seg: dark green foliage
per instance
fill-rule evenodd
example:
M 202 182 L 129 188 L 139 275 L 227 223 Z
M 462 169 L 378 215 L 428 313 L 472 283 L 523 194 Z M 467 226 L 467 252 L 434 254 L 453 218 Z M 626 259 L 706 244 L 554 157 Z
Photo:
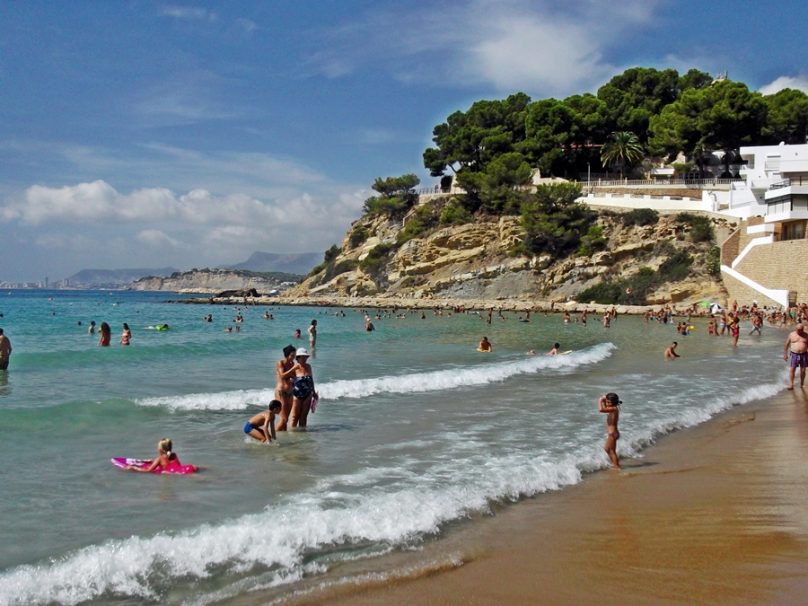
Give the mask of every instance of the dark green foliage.
M 720 247 L 716 246 L 712 246 L 708 251 L 706 257 L 706 268 L 709 275 L 716 276 L 720 276 L 721 271 L 720 268 Z
M 390 177 L 385 179 L 377 178 L 371 188 L 381 195 L 369 198 L 365 201 L 364 210 L 367 214 L 383 214 L 391 216 L 399 216 L 403 214 L 417 202 L 418 196 L 414 189 L 420 183 L 420 179 L 415 174 L 406 174 L 399 177 Z
M 800 144 L 805 143 L 808 136 L 808 95 L 801 91 L 792 89 L 784 89 L 774 94 L 763 97 L 768 109 L 767 118 L 767 123 L 763 130 L 763 134 L 767 142 L 771 144 L 778 144 L 782 142 L 789 144 Z
M 687 277 L 690 272 L 693 260 L 692 256 L 685 251 L 678 251 L 663 262 L 658 269 L 658 273 L 660 280 L 664 282 L 669 281 L 678 281 Z
M 360 262 L 359 266 L 362 271 L 372 275 L 378 272 L 387 259 L 390 252 L 394 250 L 395 245 L 391 243 L 380 243 L 369 251 L 368 255 Z
M 579 247 L 582 238 L 587 232 L 596 215 L 586 205 L 575 202 L 581 193 L 580 186 L 571 182 L 538 186 L 536 193 L 524 202 L 521 209 L 522 224 L 527 234 L 521 251 L 529 254 L 540 253 L 547 253 L 558 259 Z
M 367 240 L 368 234 L 367 230 L 361 226 L 356 226 L 351 232 L 349 239 L 349 243 L 351 248 L 355 248 L 363 243 Z
M 582 236 L 580 245 L 578 249 L 577 254 L 581 256 L 590 256 L 595 252 L 602 250 L 606 247 L 607 241 L 603 233 L 603 228 L 598 225 L 591 225 L 584 236 Z
M 603 281 L 580 292 L 577 297 L 577 301 L 586 302 L 594 301 L 598 303 L 609 304 L 641 305 L 646 303 L 648 293 L 658 286 L 686 278 L 690 271 L 694 259 L 685 251 L 677 251 L 662 263 L 657 272 L 648 267 L 641 268 L 633 275 L 627 279 Z
M 442 225 L 457 225 L 471 222 L 473 218 L 471 213 L 461 204 L 456 200 L 452 198 L 442 209 L 439 218 L 439 223 Z
M 434 207 L 430 205 L 425 205 L 419 207 L 407 217 L 404 227 L 399 233 L 397 239 L 400 245 L 409 240 L 423 235 L 438 224 L 438 220 Z
M 333 261 L 339 254 L 340 250 L 336 244 L 333 244 L 324 254 L 324 261 L 327 263 Z
M 622 223 L 627 226 L 634 225 L 642 226 L 649 225 L 654 225 L 658 223 L 659 217 L 659 213 L 653 209 L 647 208 L 643 208 L 639 209 L 634 209 L 628 212 L 622 213 L 619 216 Z
M 601 303 L 605 304 L 616 303 L 620 297 L 622 290 L 622 286 L 620 282 L 603 281 L 582 291 L 577 295 L 576 299 L 581 302 L 588 303 L 593 301 L 597 303 Z
M 701 215 L 696 215 L 689 213 L 680 213 L 676 215 L 676 220 L 680 223 L 686 224 L 690 227 L 689 234 L 691 241 L 695 243 L 704 242 L 710 242 L 714 240 L 714 232 L 710 219 Z
M 708 87 L 687 90 L 674 102 L 664 107 L 650 122 L 651 137 L 648 145 L 655 151 L 673 157 L 680 151 L 696 155 L 699 160 L 705 150 L 732 150 L 744 145 L 759 143 L 766 122 L 767 106 L 760 93 L 750 92 L 745 84 L 727 80 L 715 83 Z
M 524 196 L 520 188 L 530 182 L 532 171 L 524 156 L 517 152 L 507 152 L 493 159 L 481 171 L 473 171 L 468 168 L 459 171 L 457 176 L 459 184 L 467 193 L 467 198 L 487 212 L 495 214 L 518 214 L 521 203 Z

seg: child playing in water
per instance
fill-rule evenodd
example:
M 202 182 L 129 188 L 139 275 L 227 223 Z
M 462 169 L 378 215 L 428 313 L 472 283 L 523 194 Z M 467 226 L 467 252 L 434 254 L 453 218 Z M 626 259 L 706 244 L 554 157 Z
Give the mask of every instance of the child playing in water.
M 178 471 L 183 467 L 177 455 L 173 451 L 172 441 L 167 438 L 163 438 L 158 443 L 157 447 L 158 457 L 150 461 L 149 465 L 145 467 L 141 467 L 134 465 L 128 465 L 125 469 L 133 471 L 149 473 L 153 472 L 159 468 L 162 471 Z
M 257 440 L 262 443 L 267 443 L 276 438 L 275 421 L 275 416 L 282 410 L 282 403 L 278 400 L 273 400 L 269 403 L 268 410 L 255 415 L 244 425 L 244 433 Z

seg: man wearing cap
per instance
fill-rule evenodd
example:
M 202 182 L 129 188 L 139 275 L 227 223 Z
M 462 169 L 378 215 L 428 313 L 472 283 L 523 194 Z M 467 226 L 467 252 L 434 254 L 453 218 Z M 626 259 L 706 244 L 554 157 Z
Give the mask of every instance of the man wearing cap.
M 599 412 L 607 414 L 607 437 L 604 448 L 612 464 L 613 469 L 620 469 L 619 459 L 616 450 L 617 441 L 620 436 L 618 428 L 619 412 L 619 406 L 622 402 L 616 393 L 610 392 L 600 397 L 598 404 L 599 408 Z
M 795 328 L 788 336 L 785 342 L 784 351 L 784 358 L 789 364 L 789 381 L 788 390 L 793 390 L 796 368 L 800 367 L 800 386 L 803 387 L 805 383 L 806 369 L 808 366 L 808 334 L 804 330 L 804 324 L 798 323 Z

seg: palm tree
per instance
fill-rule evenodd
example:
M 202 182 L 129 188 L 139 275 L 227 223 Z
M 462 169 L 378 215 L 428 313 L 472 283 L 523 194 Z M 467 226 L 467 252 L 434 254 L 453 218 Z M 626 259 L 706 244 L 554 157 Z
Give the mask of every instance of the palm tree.
M 617 132 L 612 132 L 608 140 L 601 150 L 601 161 L 604 166 L 613 163 L 618 164 L 620 168 L 620 175 L 622 180 L 624 166 L 629 166 L 644 157 L 644 150 L 638 138 L 634 133 L 627 131 L 621 131 Z

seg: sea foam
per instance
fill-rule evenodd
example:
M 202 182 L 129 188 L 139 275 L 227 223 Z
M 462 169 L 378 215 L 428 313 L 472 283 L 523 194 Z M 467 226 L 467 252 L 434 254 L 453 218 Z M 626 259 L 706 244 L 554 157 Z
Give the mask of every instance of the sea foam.
M 86 547 L 41 564 L 21 566 L 0 574 L 0 604 L 12 605 L 53 603 L 72 604 L 101 597 L 122 596 L 164 601 L 184 600 L 173 591 L 195 592 L 194 602 L 208 601 L 199 592 L 215 595 L 221 589 L 206 586 L 204 578 L 227 571 L 244 590 L 293 582 L 305 575 L 327 570 L 329 562 L 354 558 L 350 550 L 369 545 L 385 548 L 415 544 L 426 535 L 437 533 L 446 522 L 489 510 L 492 502 L 517 499 L 578 483 L 584 471 L 599 469 L 607 464 L 598 438 L 592 437 L 558 458 L 521 451 L 495 456 L 483 451 L 473 456 L 448 459 L 421 475 L 405 474 L 395 465 L 324 479 L 311 489 L 257 513 L 180 532 L 116 540 Z M 701 406 L 686 406 L 643 427 L 632 427 L 628 450 L 636 450 L 659 434 L 700 423 L 728 407 L 775 395 L 782 387 L 782 383 L 753 386 L 733 395 L 706 400 Z M 348 485 L 361 485 L 386 474 L 395 481 L 350 494 L 339 490 Z M 311 562 L 312 554 L 329 554 L 318 562 Z
M 399 375 L 394 375 L 363 379 L 339 380 L 316 384 L 321 400 L 337 400 L 343 398 L 359 398 L 384 393 L 405 394 L 454 389 L 462 387 L 483 385 L 502 381 L 513 376 L 536 373 L 542 371 L 568 371 L 584 365 L 596 364 L 608 358 L 617 347 L 611 343 L 602 343 L 570 354 L 558 356 L 528 356 L 503 362 Z M 150 407 L 164 407 L 174 410 L 241 410 L 256 402 L 266 403 L 274 397 L 274 389 L 240 390 L 216 393 L 200 393 L 177 396 L 154 397 L 137 400 L 138 405 Z

